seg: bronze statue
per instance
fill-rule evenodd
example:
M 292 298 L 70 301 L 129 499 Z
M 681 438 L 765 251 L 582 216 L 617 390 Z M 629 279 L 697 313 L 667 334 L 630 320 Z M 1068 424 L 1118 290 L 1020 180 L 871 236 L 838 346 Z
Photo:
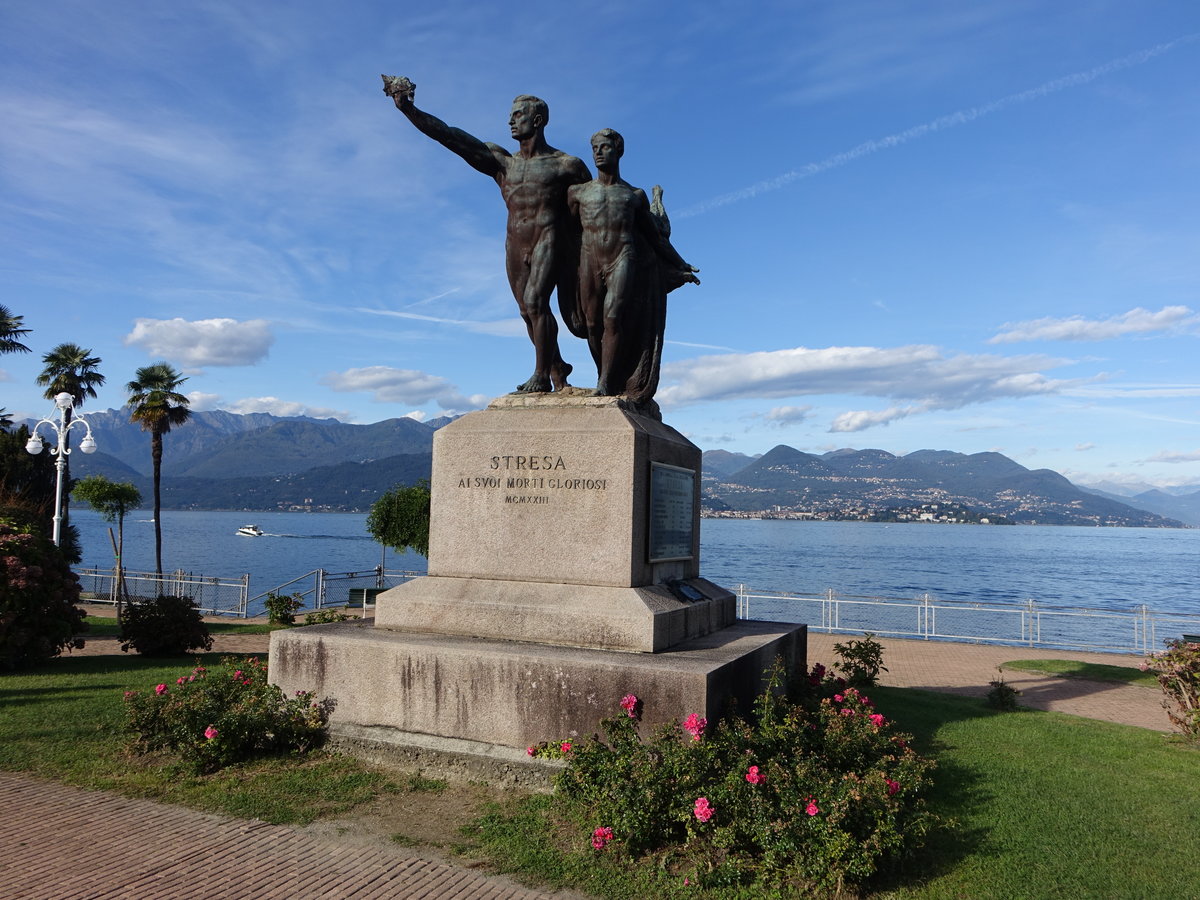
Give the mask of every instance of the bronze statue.
M 415 85 L 406 78 L 383 76 L 385 91 L 416 128 L 463 158 L 469 165 L 497 181 L 507 207 L 506 267 L 510 285 L 535 349 L 535 371 L 517 390 L 524 393 L 564 389 L 572 367 L 561 358 L 557 338 L 558 326 L 550 306 L 550 296 L 557 286 L 560 305 L 572 310 L 576 288 L 576 259 L 566 204 L 568 188 L 591 179 L 585 163 L 547 144 L 543 133 L 548 120 L 548 108 L 544 101 L 526 94 L 515 98 L 509 119 L 511 134 L 521 145 L 515 156 L 496 144 L 484 142 L 414 107 Z
M 683 260 L 669 241 L 670 227 L 661 203 L 661 187 L 654 187 L 655 210 L 643 191 L 620 178 L 619 161 L 625 149 L 622 136 L 609 128 L 592 136 L 593 159 L 598 173 L 595 180 L 569 187 L 567 204 L 582 229 L 577 310 L 562 306 L 564 322 L 573 334 L 586 339 L 598 369 L 597 395 L 625 395 L 637 403 L 648 404 L 657 388 L 665 321 L 667 293 L 687 282 L 699 284 L 695 268 Z

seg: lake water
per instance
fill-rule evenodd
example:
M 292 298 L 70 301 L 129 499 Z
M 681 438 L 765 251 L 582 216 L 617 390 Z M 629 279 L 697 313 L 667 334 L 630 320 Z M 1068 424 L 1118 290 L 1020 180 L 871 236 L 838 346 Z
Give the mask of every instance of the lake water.
M 986 526 L 704 519 L 701 528 L 702 575 L 733 590 L 741 583 L 756 591 L 819 592 L 831 588 L 842 594 L 912 598 L 928 593 L 941 600 L 1011 602 L 1034 599 L 1044 604 L 1127 610 L 1144 603 L 1158 613 L 1200 613 L 1200 530 L 1018 526 Z M 365 514 L 167 511 L 162 514 L 164 569 L 233 578 L 250 573 L 252 597 L 319 567 L 331 572 L 367 571 L 384 562 L 388 570 L 424 571 L 424 557 L 386 552 L 366 534 Z M 84 566 L 111 567 L 114 561 L 104 521 L 89 509 L 72 508 L 71 521 L 80 528 Z M 125 525 L 125 564 L 131 570 L 154 571 L 153 524 L 141 509 L 128 518 Z M 258 538 L 235 535 L 238 527 L 253 522 L 267 533 Z

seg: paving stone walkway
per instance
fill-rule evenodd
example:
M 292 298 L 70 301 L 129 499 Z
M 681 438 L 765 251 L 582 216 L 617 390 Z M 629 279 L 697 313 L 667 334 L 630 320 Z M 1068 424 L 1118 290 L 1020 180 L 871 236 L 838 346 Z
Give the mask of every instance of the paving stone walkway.
M 21 900 L 189 900 L 193 898 L 267 898 L 271 900 L 421 898 L 428 900 L 535 900 L 569 895 L 532 892 L 506 880 L 372 844 L 360 846 L 309 836 L 291 828 L 209 814 L 102 792 L 87 791 L 9 773 L 0 773 L 0 847 L 0 897 Z
M 243 820 L 45 782 L 23 775 L 0 773 L 0 847 L 0 897 L 27 900 L 187 900 L 191 898 L 400 898 L 506 900 L 579 897 L 571 893 L 546 894 L 521 887 L 508 880 L 422 857 L 401 848 L 362 845 L 255 821 Z M 1134 666 L 1141 657 L 983 645 L 885 639 L 885 684 L 984 697 L 999 665 L 1013 659 L 1062 658 Z M 1078 679 L 1051 678 L 1006 669 L 1004 679 L 1022 692 L 1022 705 L 1163 731 L 1170 730 L 1156 689 Z M 215 636 L 213 652 L 240 654 L 266 653 L 269 635 Z M 811 633 L 808 661 L 829 664 L 836 660 L 832 645 L 853 636 Z M 90 655 L 121 653 L 114 638 L 92 638 L 83 653 Z M 112 616 L 111 609 L 98 608 L 94 614 Z

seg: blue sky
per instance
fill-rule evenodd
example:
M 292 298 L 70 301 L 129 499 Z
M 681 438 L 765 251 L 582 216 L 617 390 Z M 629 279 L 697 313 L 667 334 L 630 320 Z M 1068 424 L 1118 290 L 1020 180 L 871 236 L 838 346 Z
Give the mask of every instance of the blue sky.
M 422 419 L 476 408 L 528 377 L 533 355 L 503 273 L 504 205 L 493 182 L 414 130 L 381 91 L 380 72 L 411 77 L 420 107 L 481 138 L 514 148 L 505 123 L 513 95 L 533 92 L 550 102 L 549 143 L 590 162 L 588 136 L 610 126 L 627 139 L 621 174 L 635 185 L 663 184 L 675 245 L 703 279 L 671 294 L 660 399 L 666 420 L 703 447 L 758 453 L 782 442 L 813 453 L 839 448 L 998 450 L 1027 466 L 1053 468 L 1077 480 L 1200 485 L 1200 4 L 1154 0 L 942 2 L 859 0 L 728 3 L 483 3 L 65 2 L 6 4 L 0 17 L 0 301 L 25 318 L 32 354 L 0 358 L 0 404 L 19 415 L 45 415 L 51 407 L 34 383 L 44 351 L 69 340 L 100 355 L 109 384 L 81 411 L 118 407 L 135 368 L 163 358 L 188 373 L 194 408 L 333 416 L 360 424 L 408 414 Z M 562 348 L 584 387 L 595 381 L 585 344 L 563 333 Z

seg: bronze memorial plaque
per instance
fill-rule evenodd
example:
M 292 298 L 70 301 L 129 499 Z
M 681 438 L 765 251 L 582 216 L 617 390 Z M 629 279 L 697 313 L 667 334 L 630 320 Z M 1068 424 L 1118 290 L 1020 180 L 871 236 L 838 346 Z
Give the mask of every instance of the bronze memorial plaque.
M 651 463 L 651 489 L 648 557 L 650 563 L 681 559 L 690 559 L 693 555 L 693 507 L 696 474 L 694 470 L 658 463 Z

